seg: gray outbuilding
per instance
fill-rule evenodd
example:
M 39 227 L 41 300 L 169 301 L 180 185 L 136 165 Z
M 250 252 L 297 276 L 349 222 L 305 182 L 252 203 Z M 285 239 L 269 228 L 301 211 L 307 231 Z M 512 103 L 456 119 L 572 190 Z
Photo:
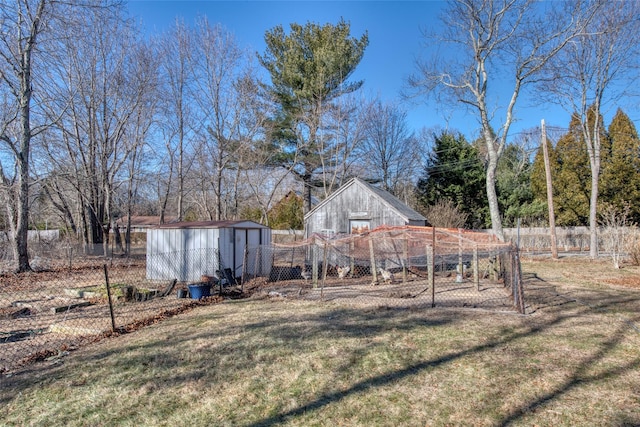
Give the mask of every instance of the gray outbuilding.
M 417 226 L 425 226 L 426 218 L 408 206 L 391 194 L 358 178 L 353 178 L 342 186 L 305 215 L 305 236 L 310 237 L 314 232 L 326 235 L 343 234 L 357 234 L 369 231 L 381 225 L 396 226 L 408 225 Z
M 267 227 L 252 221 L 240 221 L 205 221 L 172 223 L 155 226 L 147 231 L 147 279 L 161 280 L 199 281 L 203 275 L 221 277 L 220 272 L 229 268 L 236 279 L 244 273 L 255 274 L 251 269 L 263 265 L 248 258 L 256 251 L 245 253 L 245 248 L 271 244 L 271 230 Z

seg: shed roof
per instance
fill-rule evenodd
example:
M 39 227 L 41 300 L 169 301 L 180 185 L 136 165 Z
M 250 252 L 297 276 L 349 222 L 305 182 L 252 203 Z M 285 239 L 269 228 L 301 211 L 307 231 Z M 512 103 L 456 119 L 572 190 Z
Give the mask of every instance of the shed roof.
M 356 177 L 354 177 L 341 186 L 341 187 L 316 206 L 305 215 L 305 220 L 316 211 L 332 201 L 332 199 L 336 197 L 350 187 L 356 185 L 362 188 L 363 190 L 371 193 L 386 205 L 400 215 L 407 221 L 426 221 L 425 217 L 405 204 L 395 196 L 388 192 L 372 185 Z
M 160 224 L 160 216 L 149 216 L 131 215 L 131 227 L 151 227 L 156 226 Z M 116 225 L 121 226 L 126 226 L 128 221 L 128 216 L 124 216 L 116 220 Z M 165 223 L 169 223 L 174 222 L 178 219 L 174 216 L 165 216 Z
M 233 228 L 249 228 L 253 229 L 257 228 L 266 229 L 268 227 L 250 220 L 226 220 L 222 221 L 196 221 L 186 222 L 168 223 L 152 227 L 155 229 L 201 229 L 206 228 L 210 229 Z

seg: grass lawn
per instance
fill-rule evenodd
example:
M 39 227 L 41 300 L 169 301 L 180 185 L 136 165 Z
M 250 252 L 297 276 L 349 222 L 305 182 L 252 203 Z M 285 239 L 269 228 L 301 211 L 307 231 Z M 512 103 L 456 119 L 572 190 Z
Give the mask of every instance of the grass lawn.
M 0 425 L 87 426 L 431 426 L 467 425 L 609 426 L 640 425 L 640 269 L 630 266 L 614 271 L 609 262 L 567 259 L 554 262 L 524 260 L 528 314 L 522 315 L 467 309 L 438 309 L 403 310 L 260 298 L 233 301 L 202 307 L 126 335 L 105 340 L 13 376 L 0 379 Z

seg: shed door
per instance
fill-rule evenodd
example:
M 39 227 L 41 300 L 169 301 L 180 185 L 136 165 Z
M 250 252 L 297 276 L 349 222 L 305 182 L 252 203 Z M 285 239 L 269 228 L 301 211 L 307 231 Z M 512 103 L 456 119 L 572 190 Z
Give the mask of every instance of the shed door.
M 242 229 L 234 229 L 235 237 L 234 270 L 235 277 L 239 277 L 242 275 L 242 271 L 244 259 L 244 254 L 245 248 L 247 244 L 247 232 L 250 230 Z
M 261 237 L 261 229 L 248 229 L 247 246 L 252 250 L 248 253 L 247 264 L 245 267 L 245 272 L 252 275 L 260 273 L 260 271 L 256 272 L 256 254 L 258 246 L 262 244 Z

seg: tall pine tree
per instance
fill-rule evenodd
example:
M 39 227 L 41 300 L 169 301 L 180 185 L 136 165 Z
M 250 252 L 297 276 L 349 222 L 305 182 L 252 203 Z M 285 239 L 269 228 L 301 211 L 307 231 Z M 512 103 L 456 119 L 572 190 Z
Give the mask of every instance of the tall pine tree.
M 424 207 L 432 206 L 440 201 L 450 200 L 460 212 L 468 214 L 467 228 L 483 228 L 490 225 L 490 219 L 485 187 L 486 183 L 483 163 L 475 146 L 466 141 L 465 137 L 459 133 L 442 132 L 434 137 L 434 145 L 428 159 L 424 174 L 418 181 L 416 192 L 418 203 Z
M 601 185 L 600 198 L 602 202 L 609 203 L 621 210 L 627 202 L 631 209 L 631 218 L 636 223 L 640 222 L 640 140 L 634 124 L 622 110 L 618 109 L 609 126 L 610 152 L 603 163 L 600 185 Z
M 324 118 L 335 100 L 343 95 L 354 92 L 362 86 L 363 81 L 348 82 L 361 59 L 368 44 L 368 37 L 366 33 L 359 38 L 350 37 L 350 23 L 341 20 L 336 25 L 328 24 L 321 26 L 311 22 L 304 25 L 290 24 L 290 34 L 286 34 L 282 26 L 277 26 L 265 33 L 266 52 L 258 57 L 260 62 L 270 74 L 272 85 L 266 88 L 279 109 L 271 124 L 271 137 L 285 155 L 281 157 L 282 165 L 304 182 L 304 204 L 306 212 L 311 209 L 311 188 L 315 186 L 317 171 L 334 151 L 322 135 Z
M 590 173 L 589 162 L 586 148 L 583 142 L 578 119 L 574 116 L 571 121 L 569 128 L 569 132 L 560 138 L 555 149 L 555 164 L 552 168 L 552 176 L 554 205 L 556 216 L 556 225 L 569 226 L 587 225 L 589 220 L 590 180 Z
M 510 227 L 516 226 L 520 218 L 524 224 L 532 224 L 543 218 L 546 204 L 535 199 L 531 186 L 531 175 L 533 166 L 524 150 L 516 144 L 508 144 L 498 163 L 498 176 L 496 185 L 498 193 L 498 199 L 503 217 L 503 225 Z

